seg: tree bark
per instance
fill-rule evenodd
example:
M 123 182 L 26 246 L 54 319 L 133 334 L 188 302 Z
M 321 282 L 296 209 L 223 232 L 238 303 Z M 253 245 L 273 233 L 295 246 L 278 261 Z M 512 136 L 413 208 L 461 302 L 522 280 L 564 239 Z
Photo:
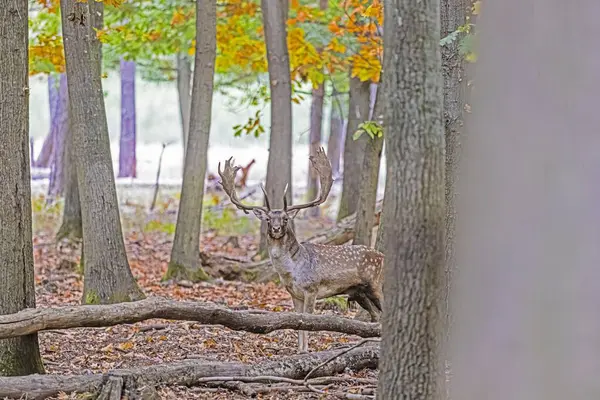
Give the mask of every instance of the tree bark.
M 443 397 L 443 371 L 441 367 L 441 349 L 444 260 L 445 201 L 444 130 L 442 124 L 442 112 L 443 102 L 441 69 L 439 0 L 417 2 L 402 0 L 390 0 L 385 3 L 384 64 L 385 77 L 383 81 L 387 154 L 386 198 L 383 219 L 394 222 L 386 225 L 384 291 L 385 304 L 382 325 L 383 335 L 378 394 L 381 399 L 438 399 Z
M 325 88 L 324 84 L 319 84 L 317 88 L 312 89 L 310 116 L 309 141 L 309 157 L 314 157 L 321 146 L 322 136 L 322 128 L 325 93 Z M 319 187 L 318 173 L 311 167 L 311 163 L 309 159 L 307 191 L 306 192 L 307 201 L 312 201 L 317 195 Z M 320 207 L 314 207 L 306 210 L 306 215 L 313 217 L 318 217 L 321 213 Z M 319 0 L 319 6 L 321 10 L 326 10 L 328 6 L 328 0 Z M 322 49 L 318 47 L 317 51 L 321 53 Z
M 30 173 L 29 138 L 28 1 L 19 0 L 4 4 L 0 9 L 0 133 L 2 140 L 0 151 L 0 196 L 0 314 L 14 313 L 26 308 L 34 308 L 35 304 Z M 36 334 L 0 341 L 0 375 L 6 376 L 31 374 L 44 372 L 39 350 L 38 338 Z
M 46 168 L 50 166 L 54 151 L 53 150 L 55 140 L 55 136 L 58 129 L 59 122 L 58 121 L 58 110 L 60 101 L 59 94 L 59 83 L 54 75 L 48 75 L 48 93 L 50 117 L 50 130 L 44 141 L 38 157 L 34 164 L 37 167 Z
M 324 85 L 322 84 L 317 88 L 312 90 L 312 97 L 310 115 L 309 149 L 309 156 L 315 156 L 318 150 L 321 146 L 323 113 L 324 103 Z M 306 195 L 308 201 L 312 201 L 317 195 L 319 188 L 319 182 L 318 175 L 315 169 L 311 167 L 311 162 L 309 161 L 307 190 Z M 314 217 L 318 217 L 320 214 L 320 207 L 314 207 L 306 211 L 306 215 Z
M 450 296 L 453 275 L 457 267 L 455 257 L 456 205 L 457 192 L 456 187 L 459 171 L 459 166 L 463 120 L 463 114 L 465 103 L 466 81 L 463 56 L 459 53 L 459 40 L 455 40 L 441 48 L 444 85 L 443 89 L 444 99 L 445 154 L 445 190 L 446 212 L 445 243 L 445 326 L 445 341 L 448 342 L 452 323 Z M 441 0 L 440 8 L 441 26 L 441 38 L 445 37 L 466 23 L 467 11 L 471 3 L 471 0 Z M 446 397 L 450 399 L 450 388 L 447 384 Z M 445 381 L 450 383 L 449 376 Z M 449 358 L 447 353 L 444 358 Z
M 374 212 L 377 198 L 380 164 L 384 141 L 383 137 L 370 138 L 367 134 L 367 141 L 364 154 L 362 167 L 360 171 L 360 187 L 359 196 L 356 214 L 353 244 L 371 246 L 372 242 L 373 224 Z M 381 114 L 381 107 L 383 103 L 381 100 L 381 92 L 377 92 L 377 85 L 372 93 L 372 97 L 375 101 L 371 119 L 382 125 Z
M 331 331 L 367 337 L 380 337 L 380 328 L 378 324 L 353 321 L 342 317 L 311 314 L 306 315 L 290 312 L 244 311 L 236 311 L 210 303 L 171 300 L 155 297 L 138 301 L 106 305 L 67 306 L 41 309 L 28 309 L 15 314 L 0 316 L 0 339 L 26 335 L 48 329 L 65 329 L 83 327 L 105 327 L 128 323 L 133 323 L 155 318 L 194 321 L 208 325 L 222 325 L 233 330 L 264 334 L 283 329 L 318 331 Z
M 179 53 L 177 56 L 177 84 L 179 104 L 180 114 L 182 129 L 182 134 L 183 154 L 185 160 L 185 156 L 190 125 L 191 101 L 191 86 L 192 70 L 190 61 L 185 53 Z
M 271 102 L 271 123 L 268 164 L 265 188 L 272 208 L 283 208 L 283 194 L 286 184 L 288 184 L 287 199 L 288 204 L 292 204 L 293 193 L 292 170 L 292 113 L 290 64 L 287 43 L 287 20 L 289 5 L 287 1 L 277 0 L 261 0 L 261 5 L 267 52 Z M 266 253 L 266 222 L 262 221 L 261 228 L 260 253 Z
M 196 7 L 197 29 L 195 65 L 191 108 L 195 112 L 191 115 L 189 136 L 186 151 L 185 163 L 181 197 L 171 257 L 165 279 L 184 279 L 194 281 L 205 280 L 209 278 L 203 269 L 201 264 L 199 242 L 200 241 L 204 187 L 207 165 L 207 156 L 210 132 L 212 112 L 212 103 L 216 54 L 216 2 L 208 0 L 197 0 Z
M 331 164 L 333 177 L 335 178 L 339 175 L 340 171 L 341 156 L 343 148 L 344 130 L 345 126 L 343 117 L 335 104 L 332 104 L 330 116 L 330 128 L 327 147 L 327 156 Z M 335 102 L 333 99 L 332 103 Z
M 82 218 L 77 175 L 76 157 L 75 153 L 73 128 L 71 115 L 72 115 L 71 107 L 74 107 L 69 100 L 67 106 L 67 127 L 65 131 L 64 144 L 63 175 L 65 179 L 64 201 L 62 221 L 56 235 L 56 240 L 59 241 L 65 238 L 69 238 L 78 242 L 83 238 Z M 82 266 L 84 261 L 81 256 Z
M 69 129 L 69 105 L 67 83 L 67 79 L 66 74 L 62 73 L 59 79 L 59 89 L 57 94 L 58 104 L 56 111 L 57 129 L 52 140 L 54 139 L 48 193 L 49 198 L 54 198 L 62 196 L 64 192 L 66 172 L 64 166 L 66 154 L 66 144 L 67 132 Z
M 119 164 L 119 169 L 118 176 L 135 178 L 137 176 L 136 169 L 136 113 L 135 90 L 135 62 L 123 60 L 120 61 L 121 85 L 121 122 Z
M 342 190 L 337 218 L 338 221 L 347 216 L 355 213 L 357 209 L 360 189 L 360 175 L 367 139 L 363 135 L 357 140 L 353 140 L 353 135 L 357 131 L 360 124 L 368 119 L 370 104 L 370 82 L 362 82 L 357 78 L 350 78 L 350 89 L 348 119 L 343 156 L 343 175 Z
M 100 47 L 94 31 L 85 21 L 90 21 L 90 2 L 83 3 L 72 0 L 66 0 L 61 3 L 61 11 L 69 96 L 71 103 L 74 151 L 77 170 L 77 179 L 82 213 L 83 243 L 85 250 L 83 303 L 109 303 L 136 300 L 144 297 L 129 268 L 120 221 L 114 174 L 110 152 L 110 146 L 100 71 Z M 93 22 L 100 18 L 94 15 Z
M 330 358 L 336 357 L 332 361 L 314 371 L 311 377 L 331 376 L 349 369 L 357 371 L 364 369 L 376 369 L 379 358 L 379 346 L 364 346 L 342 354 L 338 351 L 326 351 L 292 356 L 250 365 L 237 362 L 223 362 L 203 360 L 186 360 L 173 363 L 129 369 L 117 369 L 104 374 L 94 374 L 67 376 L 54 375 L 0 378 L 0 395 L 16 398 L 41 399 L 61 392 L 70 393 L 99 392 L 105 384 L 112 384 L 111 380 L 121 379 L 125 389 L 129 391 L 131 398 L 138 395 L 143 387 L 162 385 L 194 386 L 203 383 L 203 378 L 229 376 L 248 377 L 274 376 L 293 379 L 302 379 L 313 369 Z

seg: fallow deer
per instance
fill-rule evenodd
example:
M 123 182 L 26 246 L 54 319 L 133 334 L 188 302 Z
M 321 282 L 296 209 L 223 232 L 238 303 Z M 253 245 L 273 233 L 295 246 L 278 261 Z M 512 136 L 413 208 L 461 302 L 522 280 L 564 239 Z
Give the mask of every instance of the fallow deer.
M 320 183 L 320 191 L 316 199 L 308 203 L 299 205 L 288 205 L 286 200 L 287 184 L 283 196 L 283 209 L 271 209 L 265 189 L 260 185 L 264 195 L 265 206 L 250 206 L 242 204 L 236 193 L 234 184 L 236 173 L 241 167 L 232 167 L 232 157 L 225 162 L 223 172 L 219 162 L 218 169 L 222 186 L 233 204 L 247 214 L 251 211 L 260 219 L 267 222 L 268 230 L 268 250 L 272 264 L 293 301 L 295 311 L 301 313 L 314 313 L 316 300 L 342 294 L 349 294 L 349 301 L 355 301 L 369 313 L 373 322 L 378 321 L 383 300 L 381 275 L 384 255 L 368 246 L 358 245 L 323 245 L 308 243 L 299 243 L 289 222 L 296 216 L 299 210 L 318 206 L 326 201 L 333 182 L 331 166 L 322 147 L 310 158 L 311 163 L 319 175 Z M 308 331 L 298 331 L 298 351 L 303 353 L 308 351 Z

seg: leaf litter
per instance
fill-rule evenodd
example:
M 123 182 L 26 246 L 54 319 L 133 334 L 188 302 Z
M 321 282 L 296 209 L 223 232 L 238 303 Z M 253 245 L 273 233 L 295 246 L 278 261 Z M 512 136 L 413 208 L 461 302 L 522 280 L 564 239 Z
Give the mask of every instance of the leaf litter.
M 235 331 L 218 326 L 206 326 L 190 321 L 147 320 L 142 322 L 103 328 L 84 328 L 39 332 L 40 348 L 47 374 L 69 374 L 106 373 L 112 369 L 147 366 L 195 358 L 216 361 L 229 361 L 253 364 L 297 354 L 297 332 L 290 330 L 283 330 L 264 335 Z M 160 282 L 166 271 L 172 244 L 172 234 L 159 231 L 143 232 L 137 228 L 125 232 L 125 243 L 132 273 L 147 296 L 161 296 L 176 300 L 210 302 L 235 309 L 254 309 L 272 311 L 293 311 L 292 302 L 284 288 L 274 283 L 248 283 L 218 279 L 211 282 Z M 36 228 L 34 235 L 34 258 L 37 308 L 80 304 L 83 284 L 79 263 L 79 247 L 71 242 L 52 243 L 56 224 L 45 224 Z M 249 261 L 256 250 L 257 234 L 253 232 L 234 235 L 210 231 L 202 233 L 201 251 L 213 255 L 225 255 L 232 258 Z M 249 397 L 241 392 L 238 385 L 233 383 L 226 388 L 208 385 L 193 387 L 162 386 L 157 389 L 162 399 L 245 399 Z M 320 351 L 344 348 L 361 340 L 355 336 L 332 332 L 310 332 L 310 351 Z M 311 399 L 334 398 L 296 388 L 289 391 L 284 390 L 281 384 L 251 386 L 270 389 L 263 393 L 258 389 L 255 399 Z M 332 225 L 332 221 L 325 218 L 317 220 L 300 218 L 296 224 L 301 236 L 309 237 L 315 231 Z M 352 390 L 352 377 L 377 379 L 377 371 L 346 372 L 342 376 L 349 377 L 347 381 L 328 386 L 328 390 Z M 342 315 L 352 318 L 356 314 L 351 310 L 344 310 L 318 302 L 317 313 Z M 78 398 L 73 394 L 63 394 L 52 398 L 57 399 Z M 163 212 L 162 217 L 174 218 L 173 213 Z

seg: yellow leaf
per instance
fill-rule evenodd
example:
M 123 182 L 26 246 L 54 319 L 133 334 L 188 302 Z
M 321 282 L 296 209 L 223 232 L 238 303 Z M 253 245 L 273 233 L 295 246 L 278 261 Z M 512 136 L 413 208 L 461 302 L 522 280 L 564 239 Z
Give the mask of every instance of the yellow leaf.
M 125 351 L 128 350 L 132 349 L 134 346 L 134 344 L 132 342 L 128 341 L 129 342 L 120 343 L 118 346 L 118 348 Z
M 214 339 L 210 338 L 208 339 L 206 339 L 203 343 L 204 347 L 211 348 L 213 348 L 217 346 L 217 342 Z
M 480 14 L 481 6 L 481 0 L 478 0 L 474 2 L 472 9 L 472 14 L 474 15 L 478 15 Z

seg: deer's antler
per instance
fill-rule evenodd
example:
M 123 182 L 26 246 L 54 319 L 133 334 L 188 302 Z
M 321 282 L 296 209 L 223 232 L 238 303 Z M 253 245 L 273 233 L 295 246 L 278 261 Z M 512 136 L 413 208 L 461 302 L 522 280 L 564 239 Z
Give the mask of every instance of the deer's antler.
M 317 172 L 319 176 L 320 186 L 319 194 L 316 199 L 308 203 L 304 204 L 287 206 L 286 196 L 287 192 L 287 184 L 284 193 L 284 208 L 286 211 L 297 210 L 314 207 L 319 205 L 325 202 L 331 189 L 333 182 L 332 173 L 332 169 L 329 161 L 323 148 L 321 146 L 317 151 L 315 156 L 310 156 L 309 158 L 313 167 Z
M 265 212 L 271 211 L 270 210 L 269 202 L 264 188 L 261 183 L 260 186 L 265 196 L 265 201 L 266 207 L 258 206 L 252 206 L 244 205 L 239 199 L 235 190 L 235 177 L 238 170 L 243 168 L 239 166 L 232 166 L 232 161 L 233 157 L 232 157 L 226 161 L 222 172 L 220 162 L 218 163 L 218 173 L 221 178 L 220 184 L 225 192 L 229 197 L 231 201 L 237 208 L 242 210 L 247 214 L 254 209 L 259 209 Z

